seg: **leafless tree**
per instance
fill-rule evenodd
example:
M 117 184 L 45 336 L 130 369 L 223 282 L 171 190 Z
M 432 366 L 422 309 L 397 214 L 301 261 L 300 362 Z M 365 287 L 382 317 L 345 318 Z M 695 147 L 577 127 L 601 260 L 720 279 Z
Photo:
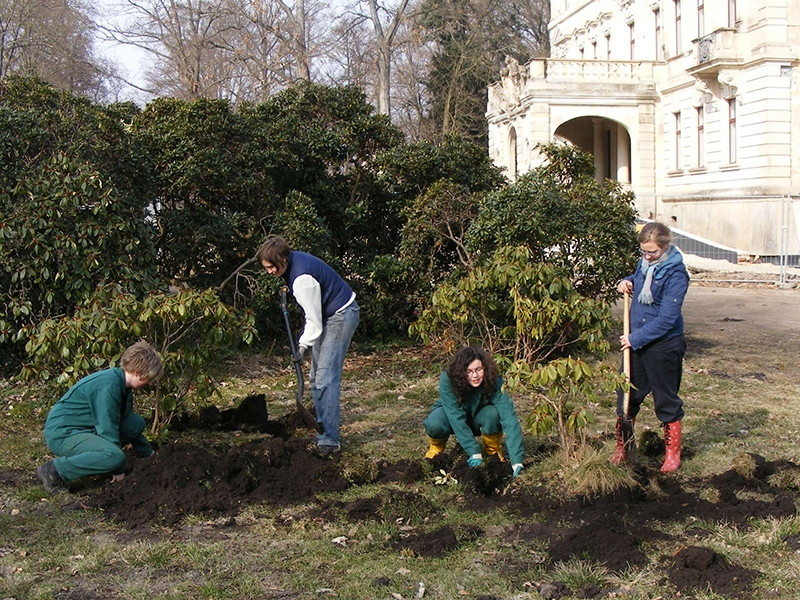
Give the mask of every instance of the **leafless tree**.
M 93 22 L 88 13 L 88 7 L 78 0 L 0 0 L 0 79 L 15 74 L 39 77 L 59 88 L 97 100 L 101 99 L 105 94 L 103 74 L 107 68 L 95 55 L 93 47 Z
M 299 80 L 314 79 L 314 61 L 325 46 L 325 39 L 330 21 L 324 13 L 327 5 L 320 0 L 296 0 L 292 3 L 282 0 L 119 0 L 120 19 L 103 26 L 107 39 L 118 43 L 136 46 L 153 58 L 148 76 L 151 86 L 147 91 L 156 94 L 167 94 L 181 98 L 213 97 L 226 98 L 236 101 L 260 101 L 278 89 Z
M 424 84 L 438 135 L 464 135 L 478 141 L 485 140 L 486 86 L 500 76 L 506 57 L 510 55 L 522 62 L 546 52 L 548 4 L 545 0 L 423 0 L 416 22 L 420 31 L 420 37 L 433 46 L 429 72 Z
M 390 116 L 391 67 L 393 44 L 408 4 L 410 0 L 400 0 L 396 6 L 390 9 L 379 5 L 377 0 L 367 0 L 375 37 L 375 44 L 377 52 L 377 65 L 378 111 Z M 389 20 L 388 24 L 384 28 L 382 12 L 388 14 Z
M 233 26 L 228 8 L 224 2 L 208 0 L 126 0 L 118 7 L 124 19 L 123 25 L 107 25 L 103 28 L 108 39 L 140 48 L 153 58 L 152 67 L 148 74 L 148 81 L 151 87 L 144 91 L 186 99 L 204 97 L 217 97 L 221 95 L 223 75 L 221 66 L 225 43 L 224 36 Z

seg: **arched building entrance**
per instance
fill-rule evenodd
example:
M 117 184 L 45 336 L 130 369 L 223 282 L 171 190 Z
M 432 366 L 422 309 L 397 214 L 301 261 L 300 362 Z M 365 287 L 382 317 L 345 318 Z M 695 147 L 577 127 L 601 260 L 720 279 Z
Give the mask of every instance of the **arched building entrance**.
M 616 180 L 623 184 L 629 185 L 632 180 L 632 170 L 631 137 L 624 125 L 613 120 L 597 116 L 582 116 L 570 120 L 558 126 L 555 132 L 555 137 L 573 144 L 594 157 L 596 177 L 599 182 L 605 179 Z

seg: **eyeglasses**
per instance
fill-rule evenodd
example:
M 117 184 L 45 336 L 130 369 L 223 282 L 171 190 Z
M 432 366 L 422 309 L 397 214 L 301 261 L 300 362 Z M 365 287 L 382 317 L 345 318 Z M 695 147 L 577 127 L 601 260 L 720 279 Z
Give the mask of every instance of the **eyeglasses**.
M 479 375 L 483 373 L 485 368 L 481 367 L 477 367 L 479 368 L 471 369 L 467 369 L 465 373 L 469 376 L 474 375 Z
M 661 252 L 661 249 L 659 249 L 654 251 L 650 251 L 642 249 L 641 250 L 640 248 L 639 253 L 644 256 L 651 256 L 649 257 L 655 256 Z

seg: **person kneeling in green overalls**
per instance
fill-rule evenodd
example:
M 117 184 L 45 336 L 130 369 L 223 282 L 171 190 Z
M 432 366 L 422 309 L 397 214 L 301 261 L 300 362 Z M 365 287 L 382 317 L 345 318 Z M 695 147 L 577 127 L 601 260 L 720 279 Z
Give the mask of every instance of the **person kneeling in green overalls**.
M 124 479 L 125 454 L 123 448 L 129 444 L 139 457 L 147 458 L 154 452 L 144 435 L 145 423 L 143 417 L 133 412 L 133 390 L 139 389 L 157 380 L 163 373 L 162 361 L 156 351 L 143 340 L 127 347 L 120 359 L 120 367 L 106 369 L 86 376 L 73 385 L 51 408 L 45 423 L 44 436 L 48 447 L 56 457 L 37 467 L 37 474 L 46 490 L 53 495 L 65 490 L 65 482 L 90 475 L 112 474 L 112 483 Z
M 510 458 L 513 476 L 518 476 L 522 470 L 524 454 L 521 429 L 512 399 L 503 389 L 503 380 L 499 375 L 496 363 L 483 348 L 468 346 L 458 351 L 451 360 L 446 371 L 441 374 L 439 386 L 439 397 L 424 424 L 429 444 L 425 458 L 431 459 L 445 450 L 448 438 L 453 433 L 467 455 L 469 467 L 477 467 L 485 462 L 480 445 L 474 437 L 481 435 L 487 456 L 496 455 L 502 462 L 506 460 L 502 452 L 502 441 L 504 432 Z

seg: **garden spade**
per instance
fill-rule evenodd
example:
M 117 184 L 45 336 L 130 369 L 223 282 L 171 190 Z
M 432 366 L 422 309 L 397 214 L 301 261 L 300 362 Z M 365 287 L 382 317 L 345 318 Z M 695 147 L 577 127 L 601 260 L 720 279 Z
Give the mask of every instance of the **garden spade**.
M 303 405 L 304 385 L 304 380 L 301 361 L 291 328 L 289 316 L 287 297 L 288 287 L 282 286 L 280 293 L 280 301 L 286 330 L 288 337 L 289 345 L 295 367 L 297 382 L 297 388 L 296 405 L 305 423 L 309 426 L 314 428 L 319 433 L 323 433 L 322 424 L 318 422 L 308 409 Z
M 630 347 L 626 347 L 623 352 L 623 370 L 626 381 L 623 398 L 623 415 L 621 419 L 621 432 L 625 450 L 625 459 L 630 464 L 635 464 L 638 458 L 634 430 L 633 422 L 629 414 L 630 392 L 630 376 L 631 370 Z M 623 320 L 623 329 L 625 337 L 630 334 L 630 294 L 624 293 Z

